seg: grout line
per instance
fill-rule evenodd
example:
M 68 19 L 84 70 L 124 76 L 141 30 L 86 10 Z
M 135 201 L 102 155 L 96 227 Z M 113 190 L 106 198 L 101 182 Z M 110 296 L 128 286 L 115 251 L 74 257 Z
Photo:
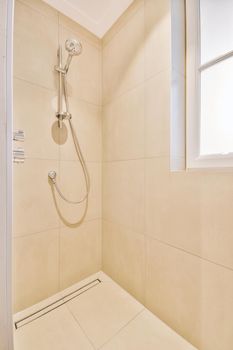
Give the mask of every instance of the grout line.
M 19 4 L 23 5 L 39 14 L 44 17 L 52 21 L 55 21 L 55 17 L 57 17 L 59 12 L 53 7 L 47 3 L 47 4 L 45 2 L 45 6 L 47 5 L 47 7 L 51 9 L 51 13 L 53 10 L 54 14 L 47 14 L 42 10 L 41 10 L 37 7 L 30 4 L 30 3 L 23 0 L 18 0 L 15 2 L 21 3 Z
M 118 34 L 122 31 L 137 13 L 141 8 L 144 4 L 144 0 L 139 1 L 135 0 L 118 19 L 108 30 L 104 35 L 102 39 L 103 49 L 108 46 L 115 37 Z M 122 23 L 117 22 L 120 20 L 123 20 Z M 117 30 L 113 27 L 118 26 Z M 112 34 L 110 34 L 111 31 L 115 32 Z M 109 36 L 111 36 L 107 39 L 105 39 Z M 138 1 L 138 5 L 137 3 Z M 140 3 L 141 1 L 141 5 Z
M 147 309 L 143 306 L 143 309 L 139 312 L 131 319 L 123 326 L 113 335 L 103 344 L 98 348 L 96 349 L 100 350 L 101 349 L 106 345 L 118 335 L 123 330 L 133 321 L 142 313 Z M 136 300 L 134 297 L 133 298 Z
M 30 236 L 43 233 L 48 233 L 46 232 L 51 231 L 59 229 L 59 226 L 55 226 L 57 227 L 54 227 L 43 230 L 33 232 L 20 234 L 14 235 L 13 234 L 13 239 L 16 239 Z
M 26 237 L 42 233 L 45 233 L 49 231 L 57 230 L 66 228 L 70 228 L 70 226 L 59 224 L 57 227 L 49 228 L 45 230 L 39 231 L 28 233 L 26 233 L 18 235 L 14 235 L 13 238 L 13 239 L 17 239 Z M 101 221 L 102 218 L 100 217 L 96 217 L 94 218 L 86 219 L 82 222 L 85 223 L 95 221 Z
M 36 83 L 32 81 L 30 81 L 26 79 L 20 77 L 16 75 L 14 75 L 13 78 L 15 80 L 23 81 L 24 82 L 34 86 L 51 92 L 56 93 L 56 89 L 50 88 L 46 86 L 42 85 L 38 83 Z
M 58 289 L 60 293 L 61 291 L 62 280 L 61 265 L 62 267 L 61 260 L 61 221 L 59 217 L 59 220 L 59 242 L 58 261 Z M 58 137 L 59 141 L 58 150 L 58 169 L 60 175 L 61 173 L 61 152 L 60 141 L 61 135 L 59 131 L 59 135 Z M 58 40 L 57 47 L 59 48 L 61 41 L 61 37 L 60 18 L 60 14 L 58 11 L 58 24 L 57 22 L 58 28 Z M 55 196 L 53 199 L 54 203 L 55 201 L 56 212 L 58 212 L 56 199 L 57 200 Z M 56 89 L 56 93 L 57 99 L 59 94 L 58 89 L 58 85 Z M 58 79 L 58 77 L 55 78 Z M 58 104 L 58 99 L 57 102 Z
M 14 75 L 13 78 L 15 80 L 21 81 L 38 88 L 46 90 L 52 92 L 57 96 L 57 91 L 56 87 L 52 88 L 50 88 L 46 86 L 40 84 L 23 78 L 16 75 Z M 80 96 L 75 96 L 75 93 L 72 97 L 79 102 L 84 103 L 91 106 L 95 107 L 101 110 L 102 104 L 95 103 L 86 99 L 82 98 L 78 97 Z
M 183 252 L 185 253 L 193 256 L 200 259 L 201 260 L 212 264 L 218 266 L 222 268 L 224 268 L 233 272 L 233 268 L 230 267 L 223 264 L 219 263 L 215 261 L 204 257 L 196 253 L 192 252 L 180 247 L 174 245 L 167 242 L 161 240 L 157 238 L 152 236 L 149 234 L 145 233 L 145 236 L 162 244 L 170 247 Z
M 145 76 L 143 81 L 141 81 L 132 87 L 122 92 L 106 101 L 104 102 L 103 100 L 103 107 L 105 107 L 110 104 L 116 101 L 134 90 L 135 90 L 149 82 L 149 81 L 153 79 L 161 74 L 168 73 L 170 73 L 170 68 L 164 68 L 166 69 L 162 69 L 157 72 L 152 74 L 152 75 L 147 78 L 145 78 Z M 145 61 L 144 62 L 145 64 Z
M 162 244 L 181 251 L 185 253 L 193 256 L 209 263 L 213 264 L 231 271 L 233 271 L 233 268 L 229 266 L 219 263 L 213 260 L 209 259 L 197 254 L 197 253 L 192 252 L 185 249 L 169 243 L 153 236 L 145 231 L 146 232 L 142 232 L 135 230 L 137 229 L 132 229 L 132 227 L 127 226 L 117 221 L 113 221 L 105 218 L 102 218 L 103 222 L 109 223 L 111 224 L 120 226 L 121 228 L 131 232 L 131 233 L 135 233 L 145 237 L 145 239 L 146 239 L 149 238 L 158 242 Z M 145 241 L 145 245 L 146 244 L 146 240 Z
M 87 339 L 90 344 L 93 348 L 93 349 L 97 349 L 96 348 L 94 345 L 94 344 L 87 334 L 83 327 L 81 325 L 77 318 L 76 318 L 68 306 L 69 305 L 65 305 L 65 306 L 68 310 L 75 322 L 80 328 L 84 335 Z
M 146 84 L 148 83 L 148 79 L 146 79 L 146 14 L 145 1 L 143 2 L 144 10 L 144 35 L 143 39 L 144 47 L 143 45 L 144 59 L 144 92 L 143 90 L 144 95 L 143 99 L 144 107 L 143 106 L 144 112 L 144 128 L 143 132 L 144 138 L 144 162 L 143 166 L 144 186 L 144 190 L 143 194 L 144 198 L 143 203 L 143 222 L 144 232 L 146 228 L 146 199 L 145 201 L 146 195 L 146 149 L 147 149 L 146 145 L 147 141 L 146 134 L 147 121 L 146 108 Z M 146 301 L 146 284 L 147 262 L 147 256 L 146 243 L 147 243 L 145 235 L 143 235 L 143 264 L 142 268 L 143 274 L 142 278 L 143 282 L 143 293 L 142 298 L 144 305 Z
M 168 159 L 168 160 L 170 159 L 169 155 L 157 155 L 153 156 L 148 156 L 135 158 L 123 159 L 106 160 L 103 160 L 103 163 L 108 164 L 120 162 L 134 161 L 141 160 L 159 159 Z
M 46 161 L 63 162 L 74 162 L 79 163 L 81 162 L 77 159 L 60 159 L 59 156 L 60 152 L 58 152 L 58 158 L 49 158 L 33 157 L 25 157 L 25 160 L 35 160 Z M 102 164 L 102 161 L 94 160 L 86 160 L 86 163 L 97 164 Z M 60 148 L 59 149 L 60 151 Z

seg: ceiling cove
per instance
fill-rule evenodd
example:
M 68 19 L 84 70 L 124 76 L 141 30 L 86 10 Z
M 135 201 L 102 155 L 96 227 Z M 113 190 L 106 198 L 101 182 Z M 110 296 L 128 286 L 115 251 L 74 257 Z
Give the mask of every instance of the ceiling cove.
M 62 13 L 81 25 L 100 38 L 102 38 L 105 34 L 123 13 L 129 6 L 134 0 L 43 0 L 47 3 Z

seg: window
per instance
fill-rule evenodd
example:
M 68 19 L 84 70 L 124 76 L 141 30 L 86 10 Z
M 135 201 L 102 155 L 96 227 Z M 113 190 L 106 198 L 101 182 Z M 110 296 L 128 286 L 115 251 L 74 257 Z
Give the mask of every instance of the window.
M 186 51 L 187 65 L 186 69 L 187 77 L 187 148 L 187 168 L 204 167 L 233 167 L 233 0 L 186 0 L 186 26 L 187 42 Z

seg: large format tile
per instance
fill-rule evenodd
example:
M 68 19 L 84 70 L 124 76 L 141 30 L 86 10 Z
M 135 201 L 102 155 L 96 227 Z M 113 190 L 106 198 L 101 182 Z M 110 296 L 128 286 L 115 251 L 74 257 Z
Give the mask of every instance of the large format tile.
M 125 227 L 137 232 L 143 232 L 144 228 L 144 160 L 132 160 L 128 161 L 121 161 L 104 163 L 103 170 L 103 204 L 104 202 L 103 213 L 104 219 L 124 225 Z
M 146 172 L 145 209 L 145 231 L 147 235 L 154 237 L 160 240 L 196 254 L 201 254 L 202 250 L 201 223 L 201 189 L 200 185 L 201 181 L 201 175 L 197 173 L 177 172 L 171 173 L 169 169 L 169 158 L 154 158 L 146 160 Z
M 143 158 L 144 154 L 144 85 L 141 86 L 132 90 L 111 102 L 104 107 L 103 116 L 103 144 L 104 160 L 108 161 L 113 160 L 132 159 Z
M 118 95 L 123 93 L 136 86 L 144 80 L 144 5 L 142 2 L 141 5 L 137 10 L 137 11 L 113 37 L 103 48 L 103 99 L 105 103 Z
M 94 287 L 67 304 L 70 310 L 81 326 L 96 348 L 98 348 L 106 342 L 123 327 L 143 309 L 143 306 L 139 303 L 127 293 L 114 283 L 110 282 L 104 283 L 104 282 L 99 285 Z
M 102 128 L 101 107 L 88 103 L 77 98 L 73 96 L 73 97 L 69 99 L 70 111 L 72 115 L 72 123 L 74 131 L 76 135 L 85 160 L 88 161 L 101 161 L 102 157 Z M 78 160 L 77 153 L 75 149 L 73 137 L 69 123 L 67 121 L 63 124 L 63 128 L 60 131 L 60 160 Z
M 148 78 L 162 71 L 170 68 L 171 62 L 171 27 L 170 4 L 169 0 L 158 1 L 152 0 L 145 0 L 145 77 Z
M 150 312 L 146 310 L 141 313 L 134 319 L 114 337 L 101 349 L 106 350 L 154 350 L 156 349 L 161 350 L 198 350 L 195 348 L 166 325 Z
M 200 336 L 201 340 L 200 350 L 206 350 L 220 349 L 223 350 L 231 350 L 233 342 L 233 325 L 232 321 L 233 309 L 233 270 L 227 269 L 212 263 L 206 261 L 202 261 L 202 268 L 200 276 L 202 282 L 201 287 L 201 293 L 202 297 L 200 310 L 201 320 L 200 319 L 201 327 L 201 332 Z
M 145 86 L 145 153 L 146 157 L 165 156 L 169 156 L 170 148 L 170 80 L 170 72 L 166 71 L 161 73 L 150 79 L 146 81 Z
M 201 208 L 200 206 L 202 222 L 202 255 L 210 260 L 229 267 L 233 270 L 233 256 L 232 252 L 233 240 L 233 218 L 231 205 L 233 201 L 233 187 L 232 189 L 233 176 L 232 172 L 212 172 L 208 171 L 203 174 L 201 185 Z
M 58 275 L 59 271 L 59 264 L 58 260 L 59 248 L 59 233 L 57 229 L 22 237 L 18 237 L 14 239 L 14 262 L 13 278 L 14 288 L 14 305 L 15 311 L 21 310 L 38 302 L 57 292 L 59 285 Z
M 102 197 L 101 186 L 102 181 L 101 174 L 101 163 L 91 162 L 86 163 L 90 178 L 90 192 L 88 200 L 78 204 L 72 204 L 65 201 L 56 194 L 57 207 L 62 225 L 73 227 L 78 226 L 85 220 L 93 220 L 101 217 L 101 209 L 102 205 L 101 198 Z M 80 162 L 76 161 L 61 161 L 60 164 L 59 183 L 59 187 L 65 197 L 72 201 L 76 201 L 84 198 L 86 191 L 86 186 L 83 171 Z
M 146 172 L 145 217 L 146 234 L 185 250 L 217 263 L 233 268 L 233 260 L 231 248 L 233 241 L 232 232 L 233 222 L 230 203 L 232 202 L 233 194 L 231 186 L 232 180 L 232 174 L 229 172 L 190 171 L 170 172 L 168 158 L 155 158 L 146 160 Z
M 47 88 L 54 89 L 55 87 L 55 76 L 54 67 L 56 63 L 56 57 L 58 42 L 58 33 L 57 16 L 54 18 L 45 16 L 40 12 L 22 3 L 17 1 L 15 5 L 14 45 L 14 75 L 19 78 L 35 83 Z
M 49 17 L 53 19 L 57 19 L 58 14 L 56 9 L 52 7 L 43 1 L 39 0 L 16 0 L 16 2 L 20 2 L 25 4 L 26 5 L 39 12 L 45 16 Z
M 92 221 L 84 222 L 79 227 L 73 228 L 67 227 L 61 228 L 60 237 L 60 289 L 63 289 L 79 281 L 100 270 L 101 266 L 101 220 L 94 220 Z
M 13 207 L 14 211 L 13 232 L 15 236 L 28 234 L 42 231 L 58 227 L 59 223 L 59 219 L 54 200 L 51 186 L 48 179 L 48 172 L 51 170 L 58 170 L 58 161 L 53 160 L 26 159 L 24 164 L 14 164 L 13 183 Z
M 14 338 L 15 350 L 75 350 L 79 349 L 86 350 L 94 349 L 79 326 L 65 306 L 60 307 L 15 331 Z
M 77 31 L 70 28 L 59 25 L 60 35 L 60 45 L 64 47 L 65 41 L 69 38 L 75 38 L 81 41 L 83 48 L 81 55 L 74 57 L 67 76 L 68 88 L 69 95 L 89 102 L 97 105 L 101 105 L 102 93 L 101 95 L 102 75 L 101 76 L 102 68 L 102 54 L 100 48 L 99 50 L 93 42 L 93 46 L 82 34 L 79 30 L 79 26 L 77 24 Z
M 29 158 L 54 159 L 58 159 L 59 155 L 58 137 L 59 137 L 55 114 L 56 114 L 55 92 L 49 90 L 22 80 L 14 78 L 14 129 L 22 129 L 25 133 L 25 141 L 23 145 L 25 149 L 25 156 Z
M 201 259 L 183 251 L 161 243 L 153 239 L 147 238 L 147 266 L 146 289 L 146 306 L 162 320 L 194 345 L 199 347 L 202 322 L 201 311 L 202 313 L 201 302 L 201 296 L 203 292 L 202 287 L 202 272 Z
M 145 269 L 145 248 L 144 237 L 142 234 L 131 231 L 118 224 L 105 221 L 103 223 L 103 270 L 117 282 L 140 301 L 144 303 Z

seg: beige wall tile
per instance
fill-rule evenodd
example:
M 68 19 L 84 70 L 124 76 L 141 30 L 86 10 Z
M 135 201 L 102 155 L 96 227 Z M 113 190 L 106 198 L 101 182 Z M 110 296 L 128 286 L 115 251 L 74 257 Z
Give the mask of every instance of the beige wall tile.
M 60 288 L 61 290 L 85 278 L 101 269 L 101 220 L 93 220 L 84 223 L 76 228 L 72 228 L 62 227 L 60 234 Z
M 201 338 L 201 343 L 200 350 L 212 350 L 214 349 L 231 350 L 233 342 L 233 328 L 232 324 L 233 304 L 233 270 L 223 268 L 217 265 L 203 261 L 200 275 L 202 279 L 201 290 L 202 295 L 201 306 L 201 321 L 200 321 L 202 329 Z
M 88 203 L 84 202 L 79 204 L 71 204 L 66 202 L 56 194 L 57 207 L 62 225 L 69 226 L 78 226 L 85 220 L 101 219 L 101 197 L 102 199 L 101 186 L 102 180 L 101 163 L 92 162 L 88 162 L 87 165 L 90 177 L 90 193 Z M 71 200 L 78 200 L 84 197 L 86 192 L 85 178 L 84 177 L 81 165 L 79 162 L 69 161 L 60 161 L 60 168 L 59 187 L 65 197 Z
M 53 160 L 27 159 L 24 164 L 15 164 L 13 171 L 13 210 L 14 214 L 13 227 L 13 232 L 15 236 L 34 233 L 58 227 L 59 223 L 59 218 L 56 209 L 51 186 L 48 179 L 48 173 L 50 170 L 54 170 L 58 171 L 58 162 Z
M 220 264 L 233 268 L 233 256 L 232 252 L 233 240 L 233 218 L 231 205 L 233 200 L 233 190 L 232 186 L 233 180 L 233 176 L 232 172 L 204 172 L 201 184 L 201 206 L 202 228 L 201 234 L 202 236 L 202 256 L 203 256 Z
M 120 97 L 105 105 L 103 113 L 103 150 L 104 154 L 103 156 L 105 160 L 118 160 L 127 159 L 144 158 L 144 132 L 143 134 L 144 126 L 144 84 L 139 87 L 131 90 Z
M 59 263 L 58 265 L 59 239 L 58 230 L 50 230 L 44 232 L 33 234 L 28 236 L 20 237 L 14 239 L 14 253 L 13 266 L 14 288 L 14 310 L 18 311 L 30 306 L 44 299 L 57 292 L 59 286 L 58 273 Z
M 106 46 L 121 29 L 126 25 L 135 14 L 138 10 L 144 6 L 144 0 L 134 0 L 128 8 L 123 14 L 124 15 L 120 16 L 114 24 L 103 37 L 102 42 L 103 46 Z
M 55 115 L 56 113 L 55 92 L 27 82 L 20 79 L 14 78 L 14 130 L 21 129 L 25 131 L 25 141 L 23 144 L 25 151 L 25 156 L 28 158 L 53 159 L 58 159 L 59 155 L 59 135 Z M 20 142 L 18 146 L 23 146 Z
M 103 216 L 106 220 L 119 223 L 132 230 L 138 232 L 143 232 L 144 228 L 144 160 L 133 160 L 129 161 L 123 161 L 104 163 L 103 168 Z
M 77 98 L 99 105 L 101 105 L 102 93 L 101 95 L 102 74 L 101 76 L 102 64 L 102 54 L 100 49 L 95 46 L 95 44 L 92 45 L 78 30 L 78 25 L 77 27 L 77 31 L 74 31 L 69 28 L 60 25 L 59 29 L 60 31 L 60 44 L 64 49 L 64 44 L 67 38 L 74 38 L 78 39 L 82 42 L 83 50 L 81 55 L 73 58 L 69 71 L 67 78 L 69 94 Z M 63 49 L 64 63 L 66 59 L 66 53 Z
M 145 211 L 146 233 L 149 235 L 168 243 L 197 254 L 202 254 L 201 220 L 201 175 L 197 173 L 193 173 L 179 172 L 171 173 L 169 169 L 169 158 L 154 158 L 146 160 L 146 174 Z
M 14 38 L 14 76 L 31 82 L 50 89 L 55 89 L 55 76 L 54 67 L 56 63 L 56 56 L 58 41 L 58 35 L 57 18 L 49 18 L 32 8 L 27 6 L 20 2 L 16 2 L 15 11 Z
M 232 177 L 231 173 L 201 172 L 176 172 L 170 173 L 169 168 L 168 159 L 164 158 L 156 158 L 146 160 L 146 192 L 145 197 L 146 233 L 158 239 L 217 263 L 232 268 L 233 264 L 231 247 L 232 245 L 232 232 L 233 222 L 230 203 L 232 202 L 233 194 L 231 189 Z
M 130 293 L 138 299 L 139 301 L 144 302 L 144 287 L 145 283 L 144 279 L 145 275 L 145 249 L 144 235 L 133 232 L 117 224 L 104 221 L 103 224 L 103 270 L 116 281 L 121 285 Z
M 104 268 L 127 289 L 130 280 L 125 277 L 127 269 L 120 268 L 127 248 L 126 236 L 131 243 L 130 247 L 136 253 L 138 234 L 133 239 L 133 234 L 138 231 L 146 234 L 148 244 L 145 258 L 148 262 L 145 287 L 147 306 L 172 327 L 202 350 L 230 350 L 232 346 L 232 337 L 231 332 L 232 316 L 232 270 L 202 260 L 198 256 L 232 269 L 232 215 L 231 210 L 232 196 L 232 177 L 230 173 L 208 171 L 186 172 L 170 172 L 169 162 L 170 152 L 170 120 L 171 98 L 170 94 L 171 80 L 171 10 L 169 1 L 145 0 L 143 5 L 132 6 L 109 32 L 104 39 L 103 46 L 104 131 L 103 135 L 104 155 L 103 178 L 103 211 L 106 222 L 103 234 L 103 256 Z M 145 159 L 141 160 L 140 170 L 130 161 L 118 161 L 139 156 L 139 143 L 134 144 L 134 137 L 140 142 L 143 129 L 138 135 L 134 123 L 123 114 L 130 108 L 127 90 L 135 89 L 143 81 L 145 88 L 144 115 Z M 175 150 L 172 149 L 174 157 L 173 161 L 184 160 L 183 145 Z M 132 283 L 130 292 L 136 295 L 137 285 Z M 129 259 L 128 268 L 133 270 L 137 265 Z M 143 15 L 145 26 L 144 35 L 141 25 Z M 183 130 L 175 130 L 179 137 Z M 141 63 L 145 69 L 142 75 Z M 145 190 L 143 184 L 145 171 Z M 133 118 L 133 109 L 129 116 Z M 121 106 L 118 101 L 125 101 Z M 118 120 L 118 113 L 123 118 Z
M 102 122 L 101 107 L 85 102 L 73 96 L 69 101 L 70 105 L 70 111 L 72 115 L 72 123 L 85 159 L 88 161 L 101 161 L 102 157 Z M 75 150 L 73 139 L 68 121 L 66 121 L 63 125 L 62 129 L 60 129 L 60 160 L 78 160 L 77 154 Z
M 144 7 L 143 3 L 133 17 L 122 27 L 120 31 L 116 33 L 110 42 L 103 47 L 103 100 L 105 103 L 114 97 L 127 91 L 128 90 L 133 88 L 144 80 Z
M 58 12 L 52 7 L 43 1 L 39 0 L 16 0 L 16 2 L 23 3 L 28 6 L 44 15 L 53 19 L 57 19 L 58 15 Z
M 145 86 L 145 153 L 146 157 L 163 156 L 169 156 L 170 148 L 170 73 L 168 70 L 157 75 L 151 79 L 146 81 Z
M 160 72 L 170 68 L 171 62 L 171 28 L 170 1 L 168 0 L 159 1 L 151 0 L 145 0 L 145 73 L 146 79 Z
M 201 327 L 201 310 L 200 297 L 202 292 L 201 277 L 202 272 L 200 259 L 175 248 L 162 244 L 155 240 L 147 238 L 147 264 L 146 287 L 146 306 L 151 310 L 162 320 L 172 327 L 176 331 L 183 336 L 189 341 L 199 348 L 199 343 Z

